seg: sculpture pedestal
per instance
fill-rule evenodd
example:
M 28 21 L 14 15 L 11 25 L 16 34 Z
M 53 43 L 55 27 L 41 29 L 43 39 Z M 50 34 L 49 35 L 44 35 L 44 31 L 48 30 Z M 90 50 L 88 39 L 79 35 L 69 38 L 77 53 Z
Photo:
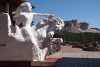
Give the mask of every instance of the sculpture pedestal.
M 12 24 L 9 14 L 4 14 L 4 18 L 5 16 L 6 18 L 5 24 L 6 23 L 0 30 L 1 32 L 4 29 L 1 29 L 7 27 L 5 31 L 3 32 L 4 33 L 0 32 L 1 35 L 6 36 L 2 42 L 6 43 L 5 44 L 5 47 L 3 48 L 0 47 L 0 61 L 41 61 L 45 59 L 45 56 L 48 50 L 50 50 L 51 46 L 50 47 L 51 43 L 52 37 L 54 35 L 55 31 L 57 31 L 61 30 L 64 25 L 64 23 L 62 19 L 52 16 L 48 15 L 48 18 L 43 20 L 44 23 L 48 23 L 43 25 L 42 25 L 39 23 L 35 25 L 31 26 L 30 25 L 31 21 L 29 20 L 33 20 L 33 17 L 34 13 L 29 13 L 29 15 L 26 11 L 26 13 L 21 12 L 23 13 L 18 16 L 19 20 L 19 21 L 16 22 L 15 26 L 15 28 Z M 62 40 L 58 38 L 56 39 L 53 38 L 55 40 L 53 41 L 60 42 L 59 45 L 62 41 Z M 19 27 L 19 23 L 21 22 L 24 26 L 23 27 Z M 54 28 L 57 26 L 57 29 Z M 3 34 L 7 34 L 7 36 L 5 35 Z M 3 36 L 1 39 L 2 41 Z M 3 21 L 2 24 L 4 23 Z M 30 14 L 30 18 L 29 16 Z M 17 24 L 18 22 L 18 26 Z M 0 43 L 1 44 L 1 41 Z
M 34 62 L 33 60 L 33 62 L 29 61 L 0 61 L 0 67 L 9 67 L 7 66 L 12 67 L 38 67 L 36 66 L 41 67 L 56 67 L 56 62 L 60 59 L 58 58 L 48 58 L 42 61 L 38 61 Z
M 58 58 L 48 58 L 42 61 L 37 62 L 39 61 L 36 62 L 31 62 L 31 66 L 39 66 L 46 67 L 44 66 L 49 67 L 56 67 L 56 62 L 60 59 Z
M 32 44 L 29 40 L 29 42 L 19 42 L 14 38 L 10 36 L 8 36 L 8 23 L 10 19 L 9 15 L 6 13 L 1 13 L 0 16 L 0 61 L 32 61 L 33 60 L 32 55 L 33 54 L 32 51 Z
M 8 32 L 7 23 L 8 25 L 7 20 L 8 22 L 7 18 L 7 14 L 5 13 L 0 13 L 0 46 L 6 46 L 7 32 L 8 34 L 7 30 Z

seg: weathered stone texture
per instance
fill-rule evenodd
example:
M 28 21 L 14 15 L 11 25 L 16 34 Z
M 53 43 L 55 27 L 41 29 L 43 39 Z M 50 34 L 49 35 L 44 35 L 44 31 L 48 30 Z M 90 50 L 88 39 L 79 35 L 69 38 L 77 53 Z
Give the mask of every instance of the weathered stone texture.
M 1 13 L 0 16 L 0 45 L 5 45 L 6 44 L 7 32 L 7 28 L 8 30 L 7 25 L 7 14 Z
M 33 60 L 32 57 L 33 56 L 32 53 L 33 55 L 32 50 L 32 43 L 30 42 L 20 42 L 18 41 L 14 38 L 10 36 L 8 36 L 8 25 L 7 27 L 8 23 L 8 17 L 7 19 L 8 15 L 6 13 L 2 13 L 1 15 L 0 13 L 0 61 L 8 61 L 6 60 L 11 61 L 32 61 Z
M 65 21 L 65 27 L 67 31 L 74 32 L 78 32 L 78 31 L 80 27 L 80 25 L 78 21 L 76 20 L 72 20 L 70 21 Z
M 90 27 L 89 23 L 85 22 L 80 22 L 80 23 L 76 20 L 71 20 L 69 21 L 63 21 L 65 22 L 65 26 L 63 30 L 64 31 L 74 32 L 75 33 L 86 32 L 99 33 L 100 33 L 100 30 L 95 28 L 94 29 L 90 28 Z
M 83 30 L 85 30 L 90 29 L 90 28 L 89 24 L 85 22 L 81 22 L 80 24 L 80 28 Z

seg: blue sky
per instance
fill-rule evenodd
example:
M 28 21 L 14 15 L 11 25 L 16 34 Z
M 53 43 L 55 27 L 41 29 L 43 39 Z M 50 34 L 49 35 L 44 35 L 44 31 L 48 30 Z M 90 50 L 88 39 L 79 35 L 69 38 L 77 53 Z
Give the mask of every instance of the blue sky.
M 76 19 L 80 22 L 86 22 L 90 24 L 90 27 L 93 27 L 100 28 L 100 0 L 26 0 L 29 2 L 34 5 L 35 5 L 36 8 L 32 10 L 32 12 L 43 13 L 51 14 L 55 14 L 55 16 L 62 18 L 64 21 L 69 20 Z M 38 20 L 35 20 L 35 23 L 38 22 L 36 21 L 41 19 L 36 19 Z

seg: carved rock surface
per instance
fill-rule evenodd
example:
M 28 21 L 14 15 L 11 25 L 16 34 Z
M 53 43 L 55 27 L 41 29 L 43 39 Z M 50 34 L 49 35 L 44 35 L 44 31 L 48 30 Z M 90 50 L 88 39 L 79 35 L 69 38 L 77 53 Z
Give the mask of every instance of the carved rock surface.
M 80 27 L 80 25 L 78 21 L 76 20 L 73 20 L 69 21 L 65 21 L 65 29 L 66 27 L 67 31 L 74 32 L 78 32 L 78 31 Z
M 64 26 L 63 30 L 66 31 L 77 33 L 82 32 L 89 32 L 96 33 L 100 33 L 100 29 L 96 28 L 90 28 L 90 27 L 89 23 L 85 22 L 80 22 L 80 23 L 76 20 L 71 20 L 69 21 L 63 21 L 65 22 L 65 26 Z
M 80 27 L 82 30 L 86 30 L 90 29 L 89 23 L 83 22 L 80 23 Z

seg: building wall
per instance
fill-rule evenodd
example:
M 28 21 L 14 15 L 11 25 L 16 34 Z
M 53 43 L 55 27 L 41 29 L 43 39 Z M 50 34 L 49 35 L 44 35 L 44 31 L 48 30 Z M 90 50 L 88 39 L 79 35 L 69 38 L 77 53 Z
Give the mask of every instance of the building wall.
M 3 13 L 0 13 L 0 46 L 2 46 L 6 45 L 7 32 L 7 28 L 8 30 L 7 25 L 7 15 Z
M 13 20 L 13 16 L 12 12 L 16 10 L 17 7 L 9 7 L 9 14 L 13 25 L 15 25 L 15 22 Z M 1 5 L 0 6 L 0 13 L 3 13 L 1 12 L 6 13 L 6 7 Z
M 16 10 L 17 6 L 16 8 L 14 7 L 10 7 L 9 10 L 9 14 L 13 25 L 15 26 L 15 21 L 13 20 L 13 16 L 12 12 Z
M 0 6 L 0 13 L 5 12 L 6 12 L 6 7 L 1 5 Z

